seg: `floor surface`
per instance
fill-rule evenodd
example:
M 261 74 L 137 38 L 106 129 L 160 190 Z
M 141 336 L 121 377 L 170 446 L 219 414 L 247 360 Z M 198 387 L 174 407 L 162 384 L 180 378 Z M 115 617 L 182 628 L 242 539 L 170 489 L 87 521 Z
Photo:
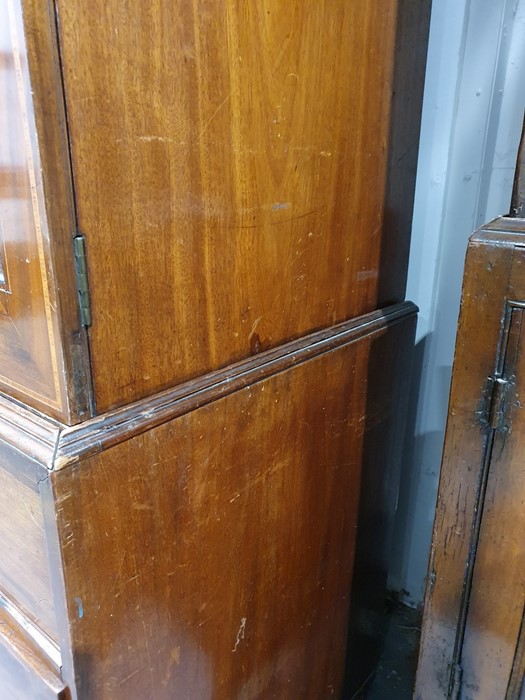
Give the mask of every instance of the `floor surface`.
M 412 700 L 420 631 L 420 611 L 398 604 L 393 607 L 390 615 L 388 631 L 383 652 L 377 673 L 365 696 L 366 700 Z

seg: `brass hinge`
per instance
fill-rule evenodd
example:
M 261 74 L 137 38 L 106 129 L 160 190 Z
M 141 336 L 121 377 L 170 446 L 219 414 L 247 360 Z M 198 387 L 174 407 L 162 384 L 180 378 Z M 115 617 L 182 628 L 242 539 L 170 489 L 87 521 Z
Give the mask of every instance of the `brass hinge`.
M 87 270 L 86 247 L 85 235 L 78 235 L 73 238 L 76 277 L 77 281 L 77 288 L 79 300 L 81 325 L 88 327 L 92 325 L 91 300 Z
M 492 394 L 489 412 L 488 424 L 491 429 L 499 429 L 503 427 L 502 425 L 505 409 L 505 402 L 508 385 L 508 381 L 500 377 L 493 380 Z

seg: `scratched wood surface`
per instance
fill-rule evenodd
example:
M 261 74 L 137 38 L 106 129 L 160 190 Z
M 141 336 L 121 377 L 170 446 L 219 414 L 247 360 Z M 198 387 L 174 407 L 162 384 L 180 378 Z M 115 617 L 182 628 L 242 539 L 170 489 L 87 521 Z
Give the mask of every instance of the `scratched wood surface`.
M 523 538 L 525 527 L 525 470 L 523 466 L 524 427 L 520 399 L 524 387 L 523 320 L 523 310 L 517 308 L 512 314 L 503 376 L 513 379 L 507 399 L 509 408 L 505 411 L 505 426 L 496 434 L 493 449 L 474 573 L 474 585 L 470 598 L 464 645 L 462 655 L 464 700 L 491 700 L 495 698 L 518 700 L 518 694 L 507 697 L 506 693 L 512 673 L 525 603 L 525 549 Z
M 519 405 L 521 366 L 521 309 L 512 303 L 525 301 L 525 256 L 521 247 L 525 233 L 524 220 L 500 218 L 473 236 L 468 250 L 449 411 L 432 546 L 415 695 L 416 700 L 458 698 L 465 700 L 518 700 L 524 667 L 523 644 L 520 640 L 525 594 L 523 571 L 524 552 L 521 521 L 525 497 L 521 453 L 522 432 Z M 491 427 L 488 422 L 490 411 L 490 378 L 501 374 L 510 381 L 511 388 L 505 402 L 504 416 Z
M 503 310 L 503 304 L 512 261 L 512 247 L 490 247 L 474 241 L 469 246 L 464 277 L 463 302 L 459 324 L 446 435 L 432 542 L 416 688 L 416 700 L 447 697 L 461 598 L 474 506 L 483 454 L 484 444 L 479 414 L 481 397 L 488 378 L 494 370 Z M 483 343 L 472 342 L 479 336 L 483 328 Z
M 79 226 L 87 238 L 94 319 L 91 335 L 96 400 L 99 413 L 298 336 L 403 298 L 406 261 L 406 247 L 410 226 L 384 230 L 384 185 L 387 173 L 397 2 L 263 1 L 239 4 L 231 0 L 157 1 L 124 5 L 116 0 L 58 0 L 57 7 Z M 378 289 L 383 238 L 387 236 L 392 256 L 384 262 L 390 282 Z M 413 141 L 405 138 L 410 162 Z M 404 192 L 398 201 L 412 201 Z
M 386 493 L 393 466 L 384 444 L 391 441 L 400 409 L 399 399 L 412 342 L 414 316 L 241 389 L 53 474 L 78 699 L 162 698 L 310 698 L 341 697 L 362 469 L 371 469 L 377 477 L 376 496 L 368 495 L 368 519 L 376 520 L 373 532 L 367 525 L 361 530 L 362 549 L 377 539 L 382 520 L 394 502 Z M 369 361 L 372 355 L 390 358 L 388 371 L 369 374 Z M 383 549 L 372 564 L 384 566 Z M 368 566 L 371 561 L 362 559 L 356 566 Z

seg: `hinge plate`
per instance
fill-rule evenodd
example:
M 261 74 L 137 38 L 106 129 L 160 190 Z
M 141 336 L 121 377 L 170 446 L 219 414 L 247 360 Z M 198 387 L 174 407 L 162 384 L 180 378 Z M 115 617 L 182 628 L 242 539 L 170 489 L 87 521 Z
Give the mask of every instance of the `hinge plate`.
M 91 326 L 92 322 L 91 299 L 87 269 L 86 246 L 85 236 L 81 235 L 76 235 L 73 239 L 76 277 L 79 302 L 81 324 L 86 327 Z
M 496 430 L 502 427 L 505 409 L 505 402 L 507 390 L 509 382 L 505 379 L 499 377 L 494 379 L 491 402 L 490 404 L 488 424 L 490 428 Z

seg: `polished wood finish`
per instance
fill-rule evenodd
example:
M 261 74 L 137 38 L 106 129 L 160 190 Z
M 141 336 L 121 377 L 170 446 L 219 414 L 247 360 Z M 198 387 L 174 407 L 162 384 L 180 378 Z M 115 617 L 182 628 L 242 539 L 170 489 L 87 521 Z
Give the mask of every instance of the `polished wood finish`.
M 65 426 L 45 416 L 40 415 L 24 406 L 0 395 L 0 464 L 3 469 L 10 472 L 32 488 L 46 476 L 46 469 L 52 469 L 59 436 Z
M 241 6 L 231 0 L 137 3 L 125 9 L 115 0 L 57 1 L 60 39 L 80 230 L 86 235 L 94 319 L 91 335 L 96 404 L 100 413 L 327 325 L 333 324 L 403 298 L 407 254 L 395 255 L 380 270 L 383 236 L 389 236 L 390 251 L 406 250 L 410 225 L 387 231 L 383 228 L 397 2 L 282 2 L 266 0 Z
M 120 27 L 119 6 L 32 0 L 6 0 L 2 12 L 16 18 L 18 49 L 5 50 L 4 98 L 24 115 L 1 131 L 11 137 L 0 164 L 0 187 L 11 199 L 10 230 L 0 235 L 0 300 L 4 377 L 1 389 L 73 425 L 95 413 L 95 400 L 100 413 L 316 329 L 404 298 L 429 4 L 406 0 L 383 7 L 377 0 L 372 4 L 283 6 L 269 0 L 243 13 L 226 0 L 183 8 L 160 0 L 147 8 L 135 7 L 141 39 L 149 47 L 139 62 L 132 16 Z M 89 270 L 97 321 L 91 331 L 97 390 L 91 387 L 91 361 L 86 332 L 80 325 L 71 239 L 80 229 L 88 236 Z M 128 73 L 126 51 L 135 77 L 129 83 L 120 77 Z M 176 28 L 168 40 L 157 28 L 161 25 Z M 23 104 L 12 91 L 16 80 L 24 92 Z M 12 143 L 26 152 L 12 162 Z M 381 36 L 382 52 L 374 51 L 376 36 Z M 3 17 L 4 34 L 11 24 Z
M 0 424 L 0 442 L 7 455 L 15 453 L 10 443 L 20 444 L 18 463 L 6 458 L 6 515 L 19 512 L 23 525 L 3 535 L 4 543 L 40 536 L 39 562 L 50 561 L 50 574 L 33 573 L 34 599 L 51 596 L 57 621 L 48 636 L 60 643 L 61 671 L 73 699 L 171 697 L 174 692 L 199 699 L 207 689 L 217 697 L 252 697 L 258 692 L 293 697 L 340 697 L 347 636 L 355 648 L 366 638 L 367 655 L 350 659 L 356 673 L 353 690 L 372 672 L 378 650 L 379 628 L 370 635 L 370 624 L 383 602 L 389 527 L 393 512 L 403 404 L 400 400 L 409 364 L 415 324 L 415 307 L 408 303 L 317 333 L 165 393 L 73 428 L 40 418 L 15 403 Z M 19 574 L 12 581 L 0 578 L 0 585 L 30 622 L 46 627 L 24 600 Z M 19 439 L 14 438 L 14 416 L 19 416 Z M 38 453 L 46 467 L 35 462 Z
M 49 253 L 58 291 L 56 295 L 56 312 L 60 319 L 60 335 L 65 373 L 63 380 L 66 387 L 67 409 L 58 417 L 66 423 L 76 423 L 92 415 L 94 410 L 93 403 L 87 330 L 80 324 L 72 238 L 78 230 L 70 160 L 70 145 L 67 130 L 55 11 L 54 0 L 11 0 L 22 4 L 32 99 L 38 136 L 43 188 L 49 232 Z
M 54 449 L 53 469 L 58 470 L 87 456 L 95 454 L 219 398 L 226 396 L 249 384 L 264 380 L 276 373 L 291 368 L 340 346 L 345 343 L 356 342 L 364 337 L 384 333 L 390 324 L 394 324 L 408 315 L 416 313 L 417 309 L 410 301 L 380 310 L 285 344 L 275 349 L 188 382 L 121 409 L 117 409 L 79 425 L 61 431 Z
M 4 173 L 0 181 L 0 246 L 2 250 L 0 292 L 0 388 L 56 415 L 63 416 L 66 412 L 62 353 L 59 332 L 54 283 L 49 257 L 49 237 L 40 170 L 39 150 L 35 138 L 35 127 L 21 9 L 17 0 L 7 0 L 0 5 L 0 94 L 3 107 L 0 111 L 0 166 Z
M 381 630 L 375 622 L 383 602 L 404 415 L 403 388 L 408 372 L 416 309 L 404 297 L 429 3 L 416 0 L 328 2 L 203 0 L 122 4 L 112 0 L 7 0 L 0 9 L 0 224 L 0 603 L 11 639 L 0 662 L 0 696 L 19 697 L 21 684 L 32 697 L 104 698 L 187 697 L 341 697 L 346 639 L 350 641 L 350 692 L 373 672 Z M 80 314 L 73 244 L 85 235 L 93 324 Z
M 86 331 L 80 325 L 73 259 L 72 237 L 76 229 L 59 62 L 56 46 L 54 9 L 51 1 L 23 0 L 23 10 L 21 0 L 5 0 L 0 9 L 0 88 L 2 108 L 0 112 L 0 295 L 0 389 L 65 422 L 74 423 L 92 414 L 91 385 Z
M 457 698 L 464 700 L 518 700 L 522 681 L 520 675 L 525 663 L 521 628 L 525 601 L 524 552 L 521 523 L 525 492 L 521 471 L 520 444 L 523 440 L 519 403 L 522 369 L 521 323 L 525 298 L 525 220 L 500 218 L 476 234 L 471 240 L 467 257 L 446 437 L 436 513 L 415 697 L 419 700 Z M 503 402 L 499 402 L 493 386 L 501 380 L 508 382 Z
M 376 437 L 390 445 L 403 383 L 397 370 L 409 363 L 415 317 L 409 308 L 408 316 L 368 335 L 241 388 L 137 436 L 52 474 L 60 534 L 78 698 L 155 698 L 243 697 L 318 698 L 339 697 L 343 673 L 362 470 L 370 467 L 384 488 L 394 465 L 389 463 Z M 390 358 L 389 372 L 369 374 L 372 354 Z M 378 522 L 372 535 L 364 522 L 364 537 L 378 537 Z M 368 561 L 358 559 L 356 566 L 368 566 Z

